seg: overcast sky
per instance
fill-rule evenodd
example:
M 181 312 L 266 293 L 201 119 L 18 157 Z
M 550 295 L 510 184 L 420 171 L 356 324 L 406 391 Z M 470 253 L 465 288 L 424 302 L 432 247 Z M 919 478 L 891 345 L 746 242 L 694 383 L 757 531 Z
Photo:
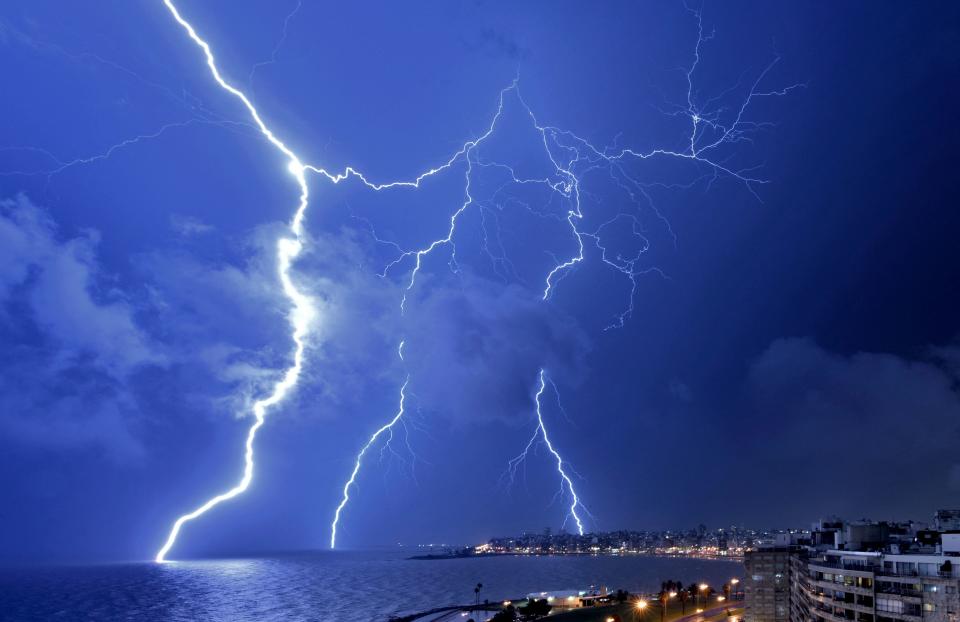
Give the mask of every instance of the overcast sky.
M 339 527 L 343 547 L 426 542 L 470 542 L 564 523 L 566 505 L 552 457 L 538 445 L 511 485 L 501 476 L 535 431 L 533 397 L 540 367 L 554 383 L 541 402 L 552 442 L 570 465 L 592 529 L 805 525 L 823 515 L 925 519 L 960 495 L 958 301 L 960 278 L 955 159 L 960 21 L 956 4 L 706 2 L 696 71 L 697 18 L 674 2 L 554 3 L 438 2 L 412 7 L 391 3 L 249 2 L 181 0 L 180 9 L 212 46 L 225 77 L 249 94 L 271 128 L 306 161 L 335 171 L 351 165 L 378 181 L 410 178 L 443 162 L 500 117 L 488 141 L 419 188 L 374 192 L 360 184 L 311 177 L 306 249 L 292 275 L 318 306 L 301 381 L 292 397 L 272 412 L 256 443 L 257 469 L 251 489 L 186 527 L 177 546 L 179 556 L 326 546 L 333 513 L 360 446 L 397 411 L 400 386 L 409 373 L 407 412 L 390 448 L 369 453 Z M 213 82 L 200 52 L 157 1 L 91 3 L 13 0 L 0 9 L 0 119 L 0 557 L 7 559 L 143 559 L 152 557 L 175 518 L 237 482 L 251 400 L 262 397 L 290 361 L 289 306 L 278 284 L 275 246 L 296 206 L 297 187 L 277 152 L 254 131 L 245 110 Z M 603 152 L 689 149 L 690 106 L 728 128 L 762 75 L 736 136 L 709 153 L 719 168 L 675 157 L 580 160 L 577 167 L 586 249 L 583 261 L 557 275 L 544 302 L 547 273 L 579 252 L 566 217 L 572 203 L 544 184 L 512 184 L 511 177 L 560 181 L 532 121 L 572 132 Z M 451 215 L 465 202 L 468 176 L 472 201 L 459 220 L 453 242 L 428 254 L 409 292 L 413 258 L 400 255 L 447 236 Z M 592 153 L 569 134 L 557 134 L 554 157 Z

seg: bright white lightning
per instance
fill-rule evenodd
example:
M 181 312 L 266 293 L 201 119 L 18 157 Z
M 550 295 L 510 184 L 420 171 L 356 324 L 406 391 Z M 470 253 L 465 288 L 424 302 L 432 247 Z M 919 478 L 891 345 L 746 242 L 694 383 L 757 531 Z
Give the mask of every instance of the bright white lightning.
M 535 397 L 535 410 L 537 418 L 537 426 L 532 436 L 521 454 L 509 461 L 508 473 L 512 476 L 520 464 L 525 460 L 539 437 L 541 437 L 544 444 L 556 461 L 556 467 L 561 479 L 561 488 L 560 492 L 568 494 L 571 501 L 568 511 L 569 517 L 573 519 L 576 524 L 579 536 L 584 534 L 584 525 L 578 512 L 578 508 L 588 513 L 578 496 L 572 480 L 566 471 L 565 463 L 549 437 L 543 416 L 541 399 L 546 387 L 546 372 L 541 367 L 538 378 L 539 384 Z
M 587 231 L 580 226 L 584 218 L 580 201 L 580 185 L 582 173 L 605 165 L 637 204 L 641 195 L 661 221 L 670 226 L 654 207 L 643 185 L 627 174 L 622 165 L 628 159 L 641 160 L 663 157 L 685 160 L 708 167 L 714 178 L 725 175 L 742 183 L 754 194 L 754 185 L 766 183 L 746 169 L 737 170 L 727 166 L 722 158 L 714 155 L 719 147 L 749 139 L 746 134 L 764 125 L 743 120 L 746 111 L 754 98 L 783 95 L 801 84 L 774 91 L 760 91 L 759 84 L 777 61 L 766 67 L 743 100 L 732 123 L 721 122 L 720 111 L 700 110 L 693 97 L 693 75 L 700 61 L 700 46 L 710 38 L 703 35 L 700 11 L 691 11 L 698 21 L 698 37 L 694 61 L 686 73 L 688 88 L 686 102 L 672 114 L 689 118 L 691 127 L 686 150 L 656 148 L 641 152 L 626 148 L 613 151 L 598 148 L 574 133 L 540 123 L 521 96 L 517 80 L 501 91 L 498 109 L 485 133 L 463 144 L 448 160 L 408 181 L 374 182 L 349 165 L 337 174 L 302 162 L 265 124 L 246 94 L 226 82 L 220 73 L 210 47 L 181 16 L 171 0 L 163 0 L 172 15 L 204 53 L 208 67 L 218 85 L 243 103 L 259 132 L 288 159 L 288 168 L 300 187 L 300 202 L 289 226 L 292 237 L 279 239 L 277 250 L 279 273 L 283 291 L 294 307 L 290 319 L 295 346 L 293 362 L 267 398 L 254 403 L 255 422 L 247 435 L 244 475 L 238 485 L 177 520 L 163 549 L 157 554 L 157 562 L 164 559 L 184 523 L 199 516 L 216 505 L 243 492 L 251 483 L 253 468 L 253 441 L 270 407 L 283 400 L 298 381 L 303 363 L 305 340 L 316 311 L 308 297 L 297 290 L 289 275 L 290 266 L 302 250 L 303 221 L 308 205 L 307 171 L 318 174 L 334 184 L 354 178 L 373 191 L 401 188 L 417 189 L 426 179 L 452 168 L 461 158 L 466 161 L 464 202 L 451 214 L 445 236 L 415 250 L 404 251 L 384 269 L 382 276 L 408 257 L 414 259 L 399 310 L 404 311 L 408 293 L 413 289 L 424 258 L 440 247 L 449 246 L 452 250 L 450 266 L 456 268 L 455 234 L 459 217 L 476 202 L 471 194 L 471 177 L 475 166 L 502 166 L 510 170 L 513 184 L 543 183 L 569 203 L 564 217 L 578 248 L 574 256 L 558 261 L 546 276 L 541 299 L 548 300 L 557 284 L 585 259 L 587 240 L 597 248 L 602 262 L 625 275 L 631 282 L 629 306 L 610 327 L 622 326 L 633 310 L 633 299 L 637 288 L 636 277 L 647 272 L 659 272 L 658 268 L 637 269 L 640 256 L 646 249 L 646 238 L 639 232 L 637 215 L 621 213 Z M 536 179 L 519 178 L 505 165 L 481 162 L 473 153 L 494 131 L 504 107 L 505 94 L 512 92 L 520 102 L 540 135 L 545 153 L 554 168 L 554 178 Z M 641 240 L 641 249 L 633 256 L 609 255 L 601 239 L 602 230 L 621 218 L 631 220 L 634 236 Z M 395 418 L 376 431 L 359 453 L 332 523 L 331 546 L 335 545 L 336 527 L 367 450 L 401 418 L 409 375 L 401 388 L 400 409 Z M 582 533 L 583 526 L 576 509 L 583 508 L 558 452 L 549 441 L 539 404 L 546 382 L 542 369 L 537 397 L 538 428 L 531 445 L 540 434 L 557 461 L 562 480 L 573 499 L 570 512 Z M 402 341 L 399 352 L 402 359 Z
M 378 440 L 381 436 L 388 432 L 392 433 L 393 426 L 399 422 L 404 414 L 406 391 L 410 378 L 408 374 L 400 389 L 400 398 L 398 411 L 391 420 L 382 426 L 373 433 L 357 455 L 353 469 L 349 478 L 343 487 L 341 500 L 335 511 L 334 517 L 331 526 L 330 549 L 336 548 L 337 528 L 341 514 L 350 499 L 349 493 L 351 488 L 355 485 L 356 479 L 360 470 L 363 458 L 368 451 Z M 398 352 L 402 360 L 403 341 L 401 343 Z
M 508 171 L 513 184 L 542 184 L 568 202 L 566 213 L 561 217 L 567 224 L 577 247 L 576 253 L 565 260 L 560 260 L 546 273 L 541 299 L 547 302 L 559 281 L 568 275 L 575 266 L 585 260 L 587 240 L 598 250 L 602 262 L 625 276 L 630 282 L 628 305 L 606 329 L 622 327 L 633 311 L 638 276 L 651 273 L 667 277 L 658 267 L 639 267 L 640 258 L 650 248 L 637 215 L 621 212 L 591 229 L 582 228 L 584 214 L 581 207 L 580 183 L 583 173 L 601 166 L 607 166 L 616 182 L 638 207 L 642 198 L 676 241 L 670 224 L 657 209 L 645 188 L 624 169 L 624 161 L 658 158 L 678 159 L 706 166 L 714 177 L 727 176 L 741 183 L 756 196 L 753 186 L 766 181 L 751 175 L 749 169 L 735 170 L 714 155 L 719 147 L 748 139 L 745 135 L 763 125 L 743 120 L 745 113 L 754 98 L 784 95 L 801 84 L 776 91 L 760 91 L 760 83 L 776 63 L 777 58 L 762 71 L 739 106 L 733 123 L 724 124 L 720 119 L 720 111 L 703 111 L 695 101 L 693 76 L 699 64 L 702 44 L 711 38 L 703 35 L 701 12 L 690 10 L 697 20 L 698 34 L 693 61 L 685 73 L 687 84 L 686 102 L 674 114 L 686 116 L 691 121 L 691 129 L 686 139 L 689 149 L 685 151 L 657 148 L 642 152 L 627 148 L 614 152 L 599 148 L 572 132 L 540 123 L 531 108 L 521 96 L 517 79 L 501 92 L 497 110 L 486 131 L 478 138 L 465 144 L 441 166 L 432 169 L 410 182 L 372 183 L 351 168 L 336 177 L 318 170 L 335 183 L 348 176 L 357 176 L 369 189 L 378 190 L 404 186 L 418 188 L 423 179 L 448 169 L 462 156 L 466 161 L 464 200 L 450 216 L 444 237 L 433 240 L 414 250 L 404 250 L 394 242 L 379 238 L 371 224 L 367 223 L 375 240 L 396 248 L 399 254 L 386 265 L 380 276 L 385 277 L 390 270 L 408 258 L 413 260 L 400 305 L 401 314 L 405 311 L 408 293 L 413 289 L 426 257 L 441 247 L 451 247 L 450 267 L 456 271 L 456 228 L 460 217 L 476 203 L 471 191 L 471 181 L 474 168 L 495 167 Z M 494 131 L 504 109 L 504 98 L 511 93 L 521 105 L 540 137 L 544 153 L 553 167 L 553 177 L 531 179 L 518 176 L 511 166 L 494 162 L 481 162 L 475 152 Z M 639 250 L 633 255 L 611 254 L 601 238 L 605 228 L 625 219 L 630 223 L 633 236 L 640 241 Z M 581 533 L 583 527 L 575 508 L 583 508 L 564 469 L 561 457 L 549 441 L 540 411 L 540 387 L 537 397 L 538 428 L 521 456 L 521 461 L 541 433 L 558 463 L 561 478 L 574 500 L 571 511 Z M 503 257 L 495 257 L 483 246 L 493 263 L 508 261 Z M 514 470 L 519 462 L 511 461 L 509 469 Z M 715 136 L 710 139 L 704 128 L 711 130 Z
M 282 378 L 274 384 L 269 395 L 255 402 L 252 408 L 255 419 L 246 436 L 243 474 L 238 484 L 225 492 L 213 497 L 194 510 L 178 518 L 173 525 L 166 541 L 155 557 L 156 563 L 164 562 L 184 524 L 195 519 L 221 503 L 243 493 L 249 486 L 253 478 L 254 458 L 253 444 L 258 431 L 263 425 L 268 409 L 282 401 L 298 382 L 303 366 L 305 341 L 316 312 L 311 300 L 296 288 L 290 276 L 290 270 L 292 263 L 302 250 L 303 221 L 308 205 L 308 188 L 305 177 L 305 170 L 299 159 L 265 124 L 256 109 L 244 93 L 227 83 L 221 75 L 210 47 L 181 15 L 171 0 L 163 1 L 173 17 L 205 55 L 206 62 L 214 79 L 220 87 L 241 101 L 264 137 L 288 159 L 288 169 L 296 180 L 300 191 L 299 203 L 288 229 L 292 236 L 278 239 L 277 248 L 278 272 L 283 291 L 293 307 L 289 319 L 292 329 L 292 338 L 295 345 L 292 365 L 287 368 Z

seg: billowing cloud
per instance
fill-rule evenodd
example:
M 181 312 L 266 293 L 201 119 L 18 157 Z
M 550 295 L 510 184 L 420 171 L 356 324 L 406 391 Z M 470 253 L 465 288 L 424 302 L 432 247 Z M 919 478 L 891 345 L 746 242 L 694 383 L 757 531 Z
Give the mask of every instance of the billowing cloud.
M 188 237 L 201 235 L 213 232 L 216 228 L 194 217 L 176 214 L 172 214 L 169 219 L 170 227 L 179 235 L 183 237 Z
M 823 475 L 822 484 L 844 482 L 853 486 L 859 495 L 873 494 L 882 500 L 885 486 L 910 473 L 918 473 L 910 493 L 931 496 L 957 478 L 951 469 L 960 426 L 960 400 L 955 372 L 940 359 L 910 360 L 886 353 L 835 354 L 822 348 L 808 338 L 776 340 L 750 367 L 747 392 L 763 429 L 750 431 L 761 453 L 782 467 L 799 462 L 805 467 L 796 474 L 797 484 L 816 481 L 818 472 Z M 825 499 L 837 496 L 822 487 L 817 497 Z M 918 458 L 923 462 L 922 478 L 916 468 Z M 831 473 L 846 474 L 838 481 Z
M 105 277 L 96 261 L 97 232 L 87 231 L 71 239 L 61 240 L 50 216 L 23 196 L 0 201 L 0 303 L 5 311 L 16 309 L 18 313 L 4 313 L 2 332 L 7 345 L 2 364 L 3 387 L 0 391 L 0 424 L 11 436 L 34 443 L 60 446 L 102 444 L 127 456 L 140 453 L 127 426 L 127 414 L 135 409 L 122 388 L 127 378 L 146 365 L 165 365 L 167 357 L 137 324 L 135 308 Z
M 462 420 L 486 421 L 530 414 L 531 398 L 538 370 L 542 367 L 564 384 L 575 384 L 580 378 L 584 357 L 591 344 L 583 330 L 554 306 L 543 302 L 528 289 L 517 285 L 505 285 L 478 278 L 465 271 L 462 275 L 463 288 L 429 288 L 416 305 L 416 314 L 409 324 L 410 345 L 408 355 L 415 382 L 414 388 L 425 407 Z

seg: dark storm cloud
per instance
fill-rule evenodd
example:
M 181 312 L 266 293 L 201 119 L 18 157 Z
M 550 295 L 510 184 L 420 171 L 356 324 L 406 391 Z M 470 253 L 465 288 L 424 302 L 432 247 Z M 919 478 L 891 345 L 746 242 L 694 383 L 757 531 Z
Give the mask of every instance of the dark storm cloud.
M 409 355 L 414 381 L 414 389 L 426 408 L 437 411 L 464 423 L 512 418 L 520 414 L 529 415 L 538 370 L 543 366 L 551 376 L 569 384 L 577 384 L 583 371 L 584 356 L 590 347 L 590 342 L 583 330 L 554 306 L 543 302 L 528 289 L 515 285 L 506 286 L 463 273 L 463 288 L 431 288 L 415 306 L 417 319 L 410 322 Z
M 485 28 L 472 38 L 464 42 L 465 47 L 472 52 L 484 54 L 494 58 L 506 58 L 512 60 L 526 60 L 531 56 L 532 50 L 522 44 L 512 35 L 494 28 Z
M 748 389 L 762 431 L 757 433 L 760 453 L 777 466 L 799 463 L 806 466 L 793 473 L 798 488 L 823 469 L 853 476 L 858 494 L 872 494 L 884 499 L 887 486 L 898 473 L 909 473 L 920 462 L 925 465 L 924 476 L 915 478 L 914 486 L 932 497 L 957 478 L 954 452 L 960 431 L 960 398 L 955 371 L 935 360 L 909 360 L 885 353 L 859 353 L 843 355 L 827 351 L 808 338 L 778 339 L 750 366 Z M 840 502 L 832 491 L 821 489 L 815 498 L 818 503 Z
M 530 413 L 530 397 L 539 367 L 546 367 L 554 376 L 573 383 L 578 382 L 589 341 L 582 329 L 554 305 L 542 302 L 538 291 L 481 277 L 464 261 L 457 275 L 422 271 L 408 296 L 405 313 L 400 313 L 400 303 L 410 273 L 401 271 L 397 279 L 380 278 L 370 266 L 376 265 L 366 233 L 346 228 L 335 234 L 319 235 L 310 241 L 308 253 L 297 263 L 296 278 L 314 298 L 319 309 L 305 380 L 307 395 L 317 391 L 327 405 L 362 404 L 369 393 L 385 381 L 390 386 L 398 385 L 408 370 L 411 375 L 411 388 L 421 409 L 464 423 L 511 417 L 519 412 Z M 405 367 L 396 355 L 399 341 L 404 340 Z M 441 271 L 449 270 L 444 261 Z

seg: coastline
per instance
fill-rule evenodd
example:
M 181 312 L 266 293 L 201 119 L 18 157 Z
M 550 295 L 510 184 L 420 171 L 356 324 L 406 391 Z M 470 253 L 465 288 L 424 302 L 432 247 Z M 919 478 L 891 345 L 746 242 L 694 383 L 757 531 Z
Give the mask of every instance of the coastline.
M 725 561 L 742 563 L 745 558 L 741 555 L 732 556 L 710 555 L 698 555 L 628 552 L 564 551 L 534 552 L 482 552 L 478 553 L 463 551 L 418 555 L 407 557 L 408 560 L 427 561 L 433 561 L 459 559 L 500 557 L 564 557 L 568 556 L 609 557 L 639 557 L 673 559 L 684 559 L 710 561 Z

